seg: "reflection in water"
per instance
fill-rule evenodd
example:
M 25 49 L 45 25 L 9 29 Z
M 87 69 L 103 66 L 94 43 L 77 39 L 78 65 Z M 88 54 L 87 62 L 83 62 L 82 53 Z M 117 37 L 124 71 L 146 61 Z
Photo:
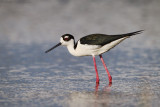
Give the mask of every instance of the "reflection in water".
M 108 78 L 106 78 L 106 73 L 101 62 L 97 60 L 99 72 L 99 76 L 101 80 L 100 84 L 95 84 L 95 76 L 93 64 L 87 62 L 92 59 L 85 57 L 80 57 L 82 58 L 73 57 L 69 54 L 64 55 L 65 50 L 57 49 L 56 53 L 52 54 L 48 54 L 47 56 L 43 53 L 45 49 L 42 45 L 33 45 L 29 46 L 16 44 L 18 45 L 9 46 L 1 45 L 0 48 L 3 53 L 0 54 L 0 105 L 9 107 L 34 106 L 44 107 L 45 106 L 56 106 L 54 107 L 69 106 L 73 107 L 77 106 L 82 107 L 94 106 L 92 107 L 121 106 L 158 106 L 160 98 L 160 72 L 160 68 L 159 64 L 160 58 L 160 50 L 152 49 L 135 49 L 133 54 L 128 50 L 124 51 L 118 50 L 114 50 L 114 53 L 119 53 L 118 55 L 110 52 L 108 54 L 104 54 L 104 57 L 108 55 L 112 58 L 108 57 L 109 69 L 112 74 L 113 78 L 113 84 L 105 84 L 108 82 Z
M 160 0 L 102 0 L 0 0 L 0 106 L 3 107 L 93 107 L 104 107 L 108 106 L 117 107 L 159 107 L 160 103 L 160 35 L 160 24 L 159 17 L 160 5 L 159 7 Z M 46 55 L 44 52 L 48 46 L 44 46 L 50 42 L 52 46 L 59 39 L 59 35 L 66 33 L 70 33 L 77 36 L 77 40 L 81 35 L 95 33 L 104 33 L 109 34 L 120 33 L 137 30 L 139 29 L 146 29 L 143 34 L 127 40 L 111 51 L 103 55 L 104 59 L 105 59 L 113 78 L 113 84 L 106 84 L 108 81 L 103 66 L 99 60 L 97 60 L 97 67 L 99 70 L 99 76 L 101 81 L 100 85 L 95 85 L 95 74 L 91 57 L 82 57 L 80 58 L 71 56 L 66 49 L 60 48 L 54 52 Z
M 93 107 L 104 107 L 108 106 L 108 103 L 110 103 L 110 90 L 111 92 L 110 88 L 112 84 L 111 83 L 106 86 L 103 87 L 102 90 L 97 89 L 99 88 L 99 84 L 96 83 L 95 90 L 95 92 L 91 91 L 92 92 L 74 92 L 69 95 L 69 100 L 68 98 L 66 102 L 69 104 L 69 107 L 90 107 L 88 106 Z
M 105 91 L 106 90 L 107 91 L 108 90 L 109 92 L 109 88 L 112 86 L 112 82 L 108 82 L 110 83 L 102 89 Z M 99 90 L 99 86 L 100 84 L 96 82 L 95 91 L 96 94 Z
M 142 89 L 140 93 L 134 93 L 132 94 L 128 92 L 117 92 L 112 90 L 110 86 L 111 85 L 108 85 L 102 88 L 102 90 L 98 90 L 99 85 L 96 85 L 95 90 L 95 92 L 91 91 L 85 92 L 74 92 L 69 95 L 69 100 L 68 97 L 66 101 L 69 106 L 70 107 L 90 107 L 88 106 L 95 107 L 100 107 L 115 106 L 137 106 L 146 107 L 150 107 L 154 105 L 152 101 L 155 99 L 155 107 L 158 104 L 157 99 L 153 98 L 154 95 L 152 94 L 150 89 L 148 87 L 149 84 L 143 84 L 142 82 L 141 87 L 145 88 L 144 87 L 148 89 Z

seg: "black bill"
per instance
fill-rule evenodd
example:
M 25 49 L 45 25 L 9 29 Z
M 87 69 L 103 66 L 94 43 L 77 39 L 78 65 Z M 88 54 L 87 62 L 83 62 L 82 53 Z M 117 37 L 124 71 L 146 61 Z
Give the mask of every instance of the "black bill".
M 58 43 L 58 44 L 46 51 L 44 52 L 47 53 L 57 47 L 61 45 L 61 43 Z

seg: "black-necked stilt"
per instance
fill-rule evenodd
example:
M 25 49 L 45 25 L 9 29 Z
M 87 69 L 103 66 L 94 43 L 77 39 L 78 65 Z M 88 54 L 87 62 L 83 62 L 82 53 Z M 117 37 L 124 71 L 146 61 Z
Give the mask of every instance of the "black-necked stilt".
M 140 33 L 144 30 L 142 30 L 138 31 L 124 34 L 113 35 L 99 34 L 91 34 L 84 37 L 83 37 L 75 43 L 74 37 L 73 36 L 69 34 L 65 34 L 61 36 L 60 41 L 60 43 L 59 43 L 50 49 L 46 51 L 46 53 L 57 47 L 61 45 L 67 46 L 68 50 L 72 55 L 77 56 L 92 56 L 93 58 L 94 65 L 96 74 L 96 83 L 99 83 L 98 69 L 97 71 L 95 56 L 98 55 L 99 55 L 105 69 L 108 75 L 109 81 L 109 83 L 112 83 L 112 78 L 110 74 L 102 57 L 102 54 L 108 51 L 127 38 L 133 35 L 135 35 Z

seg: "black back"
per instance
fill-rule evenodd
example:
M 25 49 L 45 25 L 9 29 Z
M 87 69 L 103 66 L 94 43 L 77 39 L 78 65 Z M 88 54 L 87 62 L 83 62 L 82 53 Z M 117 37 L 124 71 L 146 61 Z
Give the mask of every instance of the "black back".
M 125 34 L 112 35 L 100 34 L 94 34 L 88 35 L 84 37 L 83 36 L 80 40 L 81 45 L 82 44 L 97 45 L 101 45 L 102 46 L 106 44 L 111 43 L 113 41 L 120 39 L 124 37 L 129 37 L 140 33 L 144 30 L 140 30 L 140 31 L 133 32 Z

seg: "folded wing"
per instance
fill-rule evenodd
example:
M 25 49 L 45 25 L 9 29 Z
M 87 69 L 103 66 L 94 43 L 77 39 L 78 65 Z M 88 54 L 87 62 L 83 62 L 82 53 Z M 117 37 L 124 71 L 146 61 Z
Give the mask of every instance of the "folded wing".
M 101 34 L 94 34 L 88 35 L 80 39 L 80 43 L 83 44 L 93 45 L 97 45 L 104 46 L 106 44 L 108 44 L 112 42 L 113 41 L 120 39 L 124 37 L 128 37 L 138 34 L 139 34 L 144 30 L 140 30 L 140 31 L 133 32 L 124 34 L 111 35 Z

